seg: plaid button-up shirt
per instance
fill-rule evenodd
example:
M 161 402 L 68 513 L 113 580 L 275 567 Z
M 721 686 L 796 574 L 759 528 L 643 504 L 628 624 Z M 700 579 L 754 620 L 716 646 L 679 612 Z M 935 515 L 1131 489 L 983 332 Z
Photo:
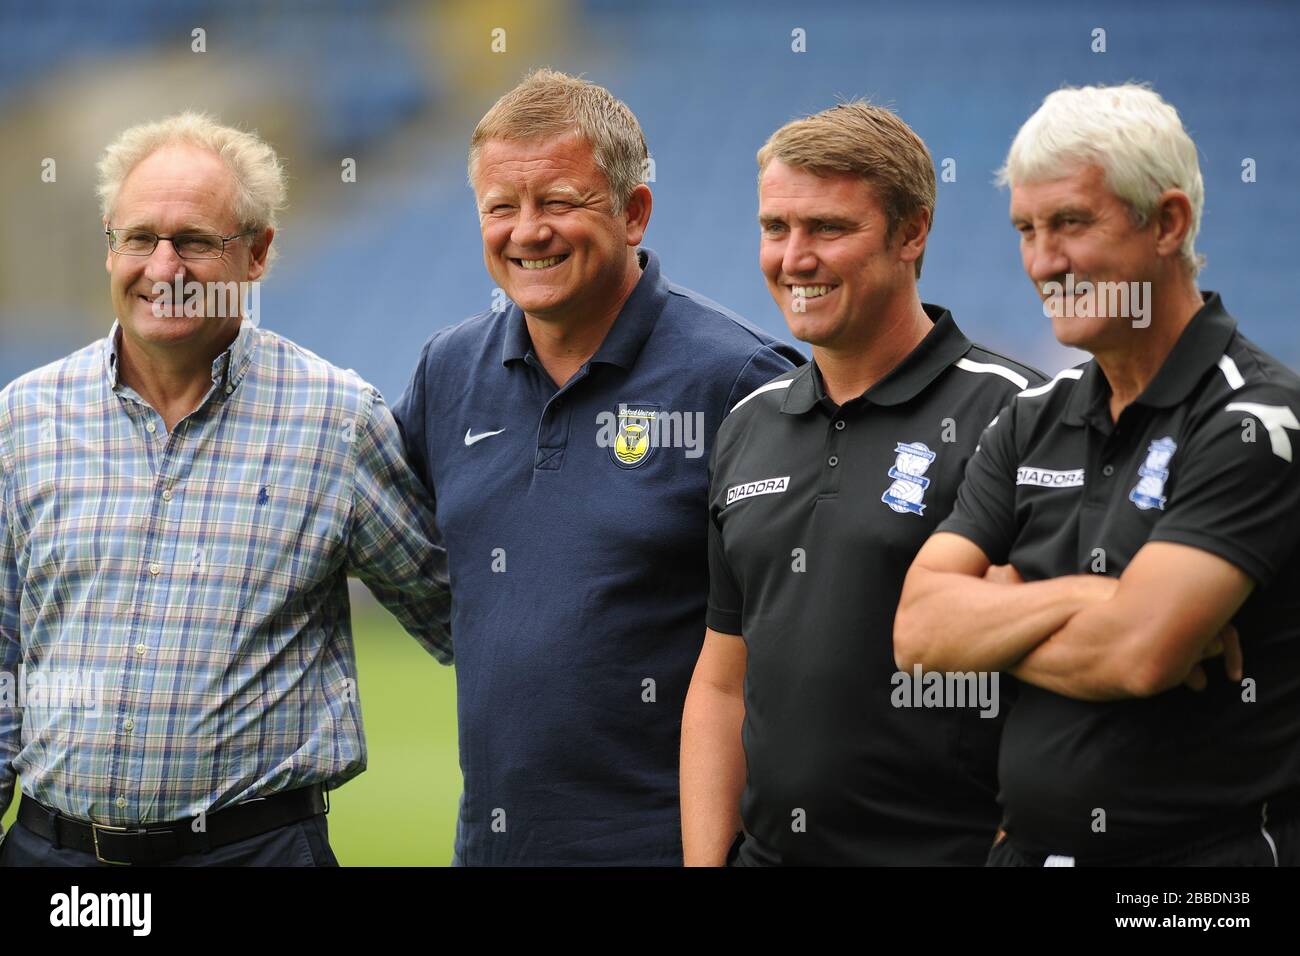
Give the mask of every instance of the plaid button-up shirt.
M 452 659 L 445 554 L 434 531 L 431 502 L 403 458 L 400 434 L 389 410 L 372 386 L 282 338 L 245 322 L 235 342 L 212 365 L 212 386 L 198 408 L 167 434 L 163 418 L 117 376 L 117 324 L 109 337 L 15 381 L 0 393 L 0 813 L 12 799 L 15 772 L 26 795 L 73 817 L 117 826 L 181 820 L 246 799 L 320 782 L 334 788 L 364 770 L 366 758 L 345 576 L 358 576 L 428 650 L 445 663 Z

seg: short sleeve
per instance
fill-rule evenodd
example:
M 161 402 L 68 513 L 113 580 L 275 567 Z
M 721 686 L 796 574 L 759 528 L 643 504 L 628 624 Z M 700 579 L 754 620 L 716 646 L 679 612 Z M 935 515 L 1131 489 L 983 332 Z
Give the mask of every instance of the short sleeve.
M 1260 389 L 1244 397 L 1234 396 L 1179 446 L 1170 462 L 1169 499 L 1148 540 L 1183 544 L 1211 552 L 1238 566 L 1261 586 L 1267 585 L 1288 557 L 1295 554 L 1300 536 L 1300 471 L 1296 460 L 1300 455 L 1300 424 L 1295 415 L 1296 399 L 1281 389 Z
M 715 631 L 733 635 L 742 635 L 743 596 L 726 558 L 719 518 L 716 509 L 710 506 L 708 518 L 708 539 L 709 593 L 706 611 L 706 625 Z M 714 468 L 717 456 L 715 447 L 714 461 L 710 467 L 710 503 L 716 500 L 714 493 L 715 489 Z
M 1006 564 L 1016 536 L 1015 517 L 1015 480 L 1017 459 L 1015 454 L 1014 423 L 1015 408 L 1013 404 L 1004 408 L 985 428 L 975 452 L 969 460 L 953 511 L 936 529 L 936 533 L 947 532 L 961 535 L 979 546 L 993 564 Z
M 753 353 L 739 373 L 731 389 L 723 415 L 727 413 L 738 403 L 757 389 L 794 368 L 798 367 L 807 361 L 793 347 L 783 344 L 779 344 L 774 347 L 766 345 L 761 346 Z
M 425 368 L 429 351 L 429 346 L 427 342 L 421 352 L 409 383 L 391 410 L 401 435 L 406 458 L 412 469 L 425 487 L 432 491 L 429 466 L 426 451 L 426 425 Z

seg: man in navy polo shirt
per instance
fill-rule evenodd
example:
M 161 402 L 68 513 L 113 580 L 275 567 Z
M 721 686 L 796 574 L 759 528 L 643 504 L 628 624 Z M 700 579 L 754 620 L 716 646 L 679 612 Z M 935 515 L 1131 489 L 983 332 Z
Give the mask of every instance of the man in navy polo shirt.
M 425 346 L 409 387 L 395 408 L 413 466 L 435 498 L 437 523 L 447 545 L 456 656 L 461 767 L 465 777 L 454 856 L 459 864 L 543 864 L 672 865 L 681 863 L 677 765 L 681 709 L 702 638 L 707 587 L 707 465 L 712 439 L 725 412 L 753 389 L 802 361 L 801 355 L 719 306 L 665 279 L 655 253 L 639 248 L 653 200 L 642 178 L 647 152 L 640 126 L 627 106 L 596 85 L 552 71 L 537 71 L 495 104 L 474 130 L 469 159 L 489 272 L 514 303 L 505 311 L 484 313 L 435 334 Z
M 1039 290 L 1059 341 L 1091 352 L 1094 359 L 1016 397 L 985 432 L 951 514 L 919 553 L 907 577 L 894 631 L 899 665 L 937 670 L 1008 670 L 1024 684 L 1005 726 L 998 765 L 1004 831 L 987 861 L 992 865 L 1270 865 L 1300 862 L 1300 475 L 1300 377 L 1241 335 L 1218 294 L 1198 290 L 1195 246 L 1204 190 L 1195 147 L 1174 109 L 1148 88 L 1128 86 L 1057 90 L 1020 129 L 1004 170 L 1026 271 Z M 999 580 L 985 580 L 990 565 L 1011 565 Z

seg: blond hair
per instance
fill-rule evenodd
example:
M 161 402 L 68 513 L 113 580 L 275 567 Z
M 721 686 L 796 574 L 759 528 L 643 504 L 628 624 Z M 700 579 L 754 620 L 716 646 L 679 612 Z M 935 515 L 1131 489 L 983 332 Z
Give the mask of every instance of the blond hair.
M 857 99 L 788 123 L 773 133 L 757 154 L 760 181 L 768 165 L 774 160 L 822 176 L 844 174 L 860 176 L 874 186 L 887 217 L 887 241 L 894 229 L 921 209 L 927 210 L 932 224 L 937 190 L 932 157 L 921 138 L 891 110 Z M 920 277 L 924 251 L 915 264 L 916 277 Z
M 287 198 L 287 177 L 274 149 L 256 134 L 221 125 L 206 113 L 187 111 L 153 122 L 140 124 L 126 129 L 106 148 L 99 162 L 97 191 L 104 219 L 110 221 L 124 180 L 137 165 L 161 148 L 172 145 L 190 145 L 213 152 L 230 171 L 235 183 L 235 215 L 242 230 L 261 230 L 277 226 L 278 214 L 285 207 Z M 272 248 L 268 254 L 268 265 L 277 252 Z
M 636 117 L 628 107 L 604 88 L 578 77 L 544 68 L 529 73 L 516 87 L 499 98 L 478 123 L 471 138 L 468 157 L 468 171 L 472 186 L 479 153 L 483 144 L 489 140 L 533 140 L 575 132 L 592 147 L 596 163 L 608 181 L 615 214 L 621 212 L 636 186 L 644 182 L 648 152 L 644 136 Z
M 1128 206 L 1136 224 L 1143 227 L 1155 211 L 1160 196 L 1166 189 L 1177 188 L 1188 196 L 1193 218 L 1179 251 L 1183 265 L 1194 278 L 1205 261 L 1194 249 L 1203 210 L 1204 186 L 1195 145 L 1184 128 L 1176 110 L 1147 85 L 1130 83 L 1107 87 L 1062 88 L 1050 94 L 1017 133 L 998 177 L 1000 184 L 1025 184 L 1059 179 L 1083 166 L 1096 165 L 1102 169 L 1108 189 Z

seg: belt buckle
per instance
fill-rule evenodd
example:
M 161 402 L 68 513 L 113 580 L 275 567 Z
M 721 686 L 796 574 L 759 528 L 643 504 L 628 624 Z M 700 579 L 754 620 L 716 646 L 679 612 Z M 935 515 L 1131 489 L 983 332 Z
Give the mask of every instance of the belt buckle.
M 111 865 L 131 865 L 130 861 L 119 861 L 106 859 L 101 855 L 99 843 L 99 831 L 119 832 L 123 833 L 128 832 L 128 828 L 124 826 L 112 826 L 93 823 L 91 824 L 96 860 L 100 862 Z

